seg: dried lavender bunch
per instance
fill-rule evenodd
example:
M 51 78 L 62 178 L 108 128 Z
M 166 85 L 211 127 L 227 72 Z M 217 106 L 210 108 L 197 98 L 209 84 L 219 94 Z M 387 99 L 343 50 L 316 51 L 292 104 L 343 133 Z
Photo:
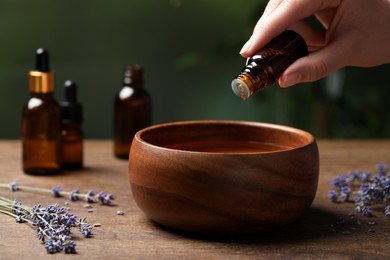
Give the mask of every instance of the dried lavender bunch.
M 368 217 L 374 216 L 373 215 L 372 205 L 376 203 L 390 203 L 390 175 L 388 175 L 388 166 L 382 163 L 376 164 L 376 176 L 371 177 L 371 172 L 365 171 L 352 171 L 347 175 L 343 175 L 332 178 L 331 184 L 334 189 L 328 192 L 328 198 L 335 203 L 340 198 L 344 201 L 350 201 L 352 195 L 356 195 L 354 197 L 356 211 Z M 390 218 L 390 204 L 385 206 L 384 211 L 386 216 Z
M 0 188 L 9 188 L 12 192 L 19 191 L 31 191 L 47 193 L 51 193 L 55 197 L 62 197 L 67 196 L 71 201 L 75 201 L 83 199 L 89 203 L 99 203 L 102 205 L 106 205 L 110 206 L 113 205 L 113 200 L 115 199 L 114 194 L 111 193 L 107 194 L 103 192 L 97 193 L 92 189 L 91 189 L 85 194 L 80 193 L 80 189 L 76 189 L 70 192 L 63 191 L 60 186 L 55 186 L 50 189 L 41 188 L 29 186 L 22 186 L 17 182 L 13 182 L 9 184 L 0 183 Z
M 34 228 L 35 228 L 38 239 L 44 243 L 46 251 L 51 254 L 60 252 L 76 254 L 76 245 L 71 235 L 71 229 L 76 226 L 81 232 L 84 237 L 88 238 L 92 237 L 92 227 L 86 222 L 86 218 L 77 219 L 75 215 L 70 213 L 68 209 L 54 205 L 43 207 L 38 204 L 31 208 L 15 200 L 13 201 L 0 196 L 0 213 L 6 214 L 15 218 L 16 223 L 28 223 Z

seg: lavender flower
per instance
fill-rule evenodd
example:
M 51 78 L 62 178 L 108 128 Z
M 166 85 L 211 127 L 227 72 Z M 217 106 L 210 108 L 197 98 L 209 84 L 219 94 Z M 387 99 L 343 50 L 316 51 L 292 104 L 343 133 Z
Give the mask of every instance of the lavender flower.
M 92 203 L 99 202 L 103 205 L 107 205 L 109 206 L 113 205 L 114 195 L 111 193 L 107 195 L 103 192 L 100 192 L 96 199 L 95 198 L 96 193 L 92 188 L 86 194 L 82 194 L 78 188 L 70 192 L 63 191 L 60 186 L 55 186 L 50 189 L 39 188 L 35 187 L 27 186 L 23 186 L 16 182 L 12 182 L 11 184 L 6 184 L 0 183 L 0 188 L 6 187 L 13 191 L 32 191 L 50 193 L 56 198 L 66 196 L 68 196 L 71 201 L 76 201 L 81 199 L 85 199 L 88 203 Z
M 390 200 L 390 177 L 386 177 L 388 178 L 383 178 L 382 187 L 383 201 L 385 202 L 389 202 Z
M 355 208 L 357 212 L 363 214 L 364 216 L 371 217 L 372 215 L 372 207 L 368 205 L 372 204 L 371 203 L 371 199 L 366 197 L 367 196 L 362 196 L 361 194 L 358 196 L 356 196 L 355 203 L 356 208 Z
M 66 213 L 62 215 L 61 222 L 63 225 L 68 227 L 70 226 L 74 226 L 76 224 L 77 218 L 75 215 L 71 214 L 68 212 L 66 212 Z
M 22 223 L 26 222 L 26 219 L 22 216 L 16 216 L 15 219 L 16 223 Z
M 351 193 L 351 188 L 347 186 L 343 186 L 341 189 L 341 196 L 345 202 L 349 201 L 349 200 Z
M 363 184 L 360 190 L 362 191 L 359 191 L 365 195 L 369 196 L 371 197 L 373 201 L 380 202 L 385 202 L 388 198 L 389 191 L 390 187 L 390 177 L 386 177 L 382 176 L 383 177 L 375 177 L 371 180 L 366 183 Z
M 336 188 L 342 188 L 342 187 L 347 185 L 346 179 L 347 180 L 346 176 L 338 176 L 333 178 L 332 177 L 331 184 L 332 186 Z
M 385 208 L 385 216 L 390 217 L 390 205 L 387 205 Z
M 355 195 L 355 201 L 356 211 L 368 217 L 373 216 L 373 209 L 372 205 L 376 203 L 385 203 L 390 201 L 390 176 L 387 174 L 388 168 L 386 164 L 380 163 L 376 165 L 377 172 L 377 176 L 371 178 L 371 173 L 368 171 L 352 171 L 347 175 L 343 175 L 335 177 L 331 180 L 331 185 L 335 189 L 328 192 L 328 198 L 333 202 L 337 201 L 339 196 L 345 201 L 349 201 L 352 195 Z M 390 205 L 385 207 L 385 215 L 390 217 Z M 361 183 L 359 190 L 355 191 L 352 189 L 356 188 L 355 183 L 356 181 Z
M 386 175 L 388 170 L 388 166 L 387 165 L 382 163 L 378 163 L 377 165 L 376 163 L 377 174 L 380 178 L 381 177 Z
M 372 207 L 370 206 L 363 206 L 361 209 L 361 210 L 360 214 L 361 212 L 364 216 L 368 217 L 372 217 L 373 215 L 372 211 Z
M 94 203 L 94 199 L 93 198 L 96 194 L 94 190 L 90 189 L 92 190 L 89 190 L 86 197 L 86 201 L 89 203 Z
M 71 201 L 75 201 L 79 200 L 80 189 L 78 188 L 74 190 L 74 192 L 73 190 L 69 196 L 69 198 Z
M 66 242 L 62 244 L 63 248 L 63 252 L 67 254 L 72 254 L 76 253 L 76 245 L 74 241 L 72 240 L 67 240 Z
M 360 183 L 368 181 L 370 179 L 371 173 L 368 171 L 363 171 L 353 170 L 346 176 L 345 177 L 345 183 L 347 186 L 351 186 L 355 184 L 355 182 L 360 182 Z
M 92 228 L 86 221 L 86 217 L 82 218 L 77 222 L 76 223 L 77 226 L 84 237 L 89 238 L 93 235 L 91 230 Z
M 16 222 L 29 224 L 36 229 L 37 238 L 42 241 L 47 252 L 53 254 L 60 252 L 69 253 L 76 253 L 76 245 L 71 235 L 71 231 L 72 227 L 78 227 L 84 237 L 92 237 L 91 227 L 87 222 L 85 217 L 77 221 L 77 217 L 69 212 L 66 208 L 55 205 L 51 205 L 44 207 L 38 204 L 30 208 L 15 200 L 13 201 L 0 196 L 0 212 L 6 214 L 15 218 Z
M 338 198 L 338 195 L 336 191 L 334 190 L 330 190 L 328 193 L 328 197 L 332 202 L 336 202 Z
M 112 205 L 113 202 L 112 202 L 115 198 L 114 199 L 114 194 L 110 193 L 111 194 L 106 195 L 106 205 Z
M 14 192 L 14 191 L 18 191 L 19 189 L 19 184 L 16 182 L 12 182 L 9 187 L 10 187 L 10 190 Z
M 114 200 L 114 195 L 112 193 L 108 194 L 103 193 L 105 192 L 100 192 L 97 197 L 99 202 L 103 205 L 112 205 L 112 200 Z
M 361 182 L 365 182 L 369 180 L 371 176 L 371 173 L 368 171 L 357 171 L 356 174 L 357 174 L 357 178 L 356 179 Z
M 57 241 L 57 240 L 49 236 L 46 242 L 45 243 L 45 248 L 49 254 L 54 254 L 61 251 L 61 247 Z
M 62 191 L 60 187 L 59 186 L 55 186 L 53 187 L 52 188 L 52 193 L 54 197 L 61 197 L 61 191 Z
M 72 228 L 76 226 L 84 237 L 89 238 L 93 236 L 92 230 L 92 226 L 88 224 L 85 217 L 77 220 L 77 216 L 71 214 L 67 208 L 56 205 L 50 205 L 43 208 L 39 203 L 30 208 L 15 200 L 13 201 L 0 196 L 0 213 L 6 214 L 14 218 L 17 223 L 26 223 L 32 226 L 35 230 L 37 238 L 44 243 L 46 251 L 51 254 L 60 252 L 69 253 L 76 253 L 76 245 L 72 237 Z M 71 201 L 76 201 L 82 198 L 89 203 L 99 202 L 103 205 L 113 205 L 114 195 L 111 193 L 107 194 L 103 192 L 96 194 L 94 190 L 90 189 L 87 194 L 82 194 L 78 188 L 70 192 L 64 191 L 59 186 L 55 186 L 50 189 L 39 188 L 28 186 L 23 186 L 16 182 L 9 184 L 0 183 L 0 188 L 8 188 L 12 191 L 29 191 L 49 193 L 56 197 L 68 196 Z

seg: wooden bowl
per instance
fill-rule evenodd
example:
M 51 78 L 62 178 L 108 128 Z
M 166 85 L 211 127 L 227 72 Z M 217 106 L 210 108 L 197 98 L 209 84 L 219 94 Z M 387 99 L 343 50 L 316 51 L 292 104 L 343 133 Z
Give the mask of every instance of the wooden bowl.
M 312 135 L 304 131 L 289 127 L 263 123 L 236 121 L 190 121 L 184 122 L 170 123 L 152 126 L 139 131 L 135 136 L 130 150 L 129 167 L 129 176 L 133 197 L 140 209 L 152 220 L 162 225 L 181 230 L 204 233 L 246 233 L 272 229 L 292 222 L 304 213 L 310 206 L 315 196 L 318 182 L 319 160 L 317 144 Z

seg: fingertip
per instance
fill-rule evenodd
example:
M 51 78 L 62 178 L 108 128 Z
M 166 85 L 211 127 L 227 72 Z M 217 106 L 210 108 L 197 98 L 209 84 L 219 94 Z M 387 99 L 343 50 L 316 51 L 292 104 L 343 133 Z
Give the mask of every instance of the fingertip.
M 286 88 L 301 82 L 302 78 L 302 75 L 296 72 L 288 74 L 286 74 L 281 76 L 278 81 L 280 87 L 285 88 Z
M 339 62 L 347 59 L 341 57 L 340 53 L 336 53 L 329 45 L 327 48 L 321 49 L 313 53 L 308 56 L 300 58 L 288 67 L 283 73 L 278 80 L 279 85 L 284 88 L 303 82 L 312 82 L 320 79 L 343 66 Z
M 244 57 L 249 57 L 248 55 L 248 51 L 252 45 L 252 38 L 250 38 L 244 45 L 240 51 L 240 55 Z

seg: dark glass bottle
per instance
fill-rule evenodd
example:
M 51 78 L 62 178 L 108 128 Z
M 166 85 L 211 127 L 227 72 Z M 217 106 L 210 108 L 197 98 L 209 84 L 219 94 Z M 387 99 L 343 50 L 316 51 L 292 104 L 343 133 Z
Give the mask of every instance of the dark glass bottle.
M 143 69 L 138 65 L 130 66 L 125 67 L 123 77 L 123 87 L 116 96 L 114 103 L 114 154 L 117 158 L 124 159 L 128 159 L 130 147 L 133 138 L 136 132 L 141 129 L 151 125 L 151 99 L 149 94 L 143 87 Z
M 61 166 L 61 140 L 60 117 L 60 108 L 53 96 L 54 86 L 54 76 L 49 69 L 49 55 L 47 51 L 39 48 L 36 52 L 36 65 L 35 70 L 29 72 L 29 88 L 31 95 L 26 105 L 24 106 L 22 114 L 22 166 L 25 173 L 38 175 L 55 173 L 59 171 Z
M 77 86 L 73 81 L 67 80 L 64 85 L 64 101 L 60 102 L 61 112 L 61 122 L 62 150 L 62 168 L 67 169 L 79 169 L 83 167 L 83 132 L 81 127 L 83 118 L 82 117 L 82 108 L 81 104 L 77 101 Z
M 298 59 L 308 54 L 308 48 L 306 43 L 302 37 L 297 33 L 295 31 L 287 30 L 272 40 L 255 55 L 248 59 L 246 65 L 240 73 L 235 78 L 232 82 L 231 86 L 235 94 L 245 100 L 252 96 L 255 92 L 263 89 L 267 86 L 273 85 L 288 66 Z

